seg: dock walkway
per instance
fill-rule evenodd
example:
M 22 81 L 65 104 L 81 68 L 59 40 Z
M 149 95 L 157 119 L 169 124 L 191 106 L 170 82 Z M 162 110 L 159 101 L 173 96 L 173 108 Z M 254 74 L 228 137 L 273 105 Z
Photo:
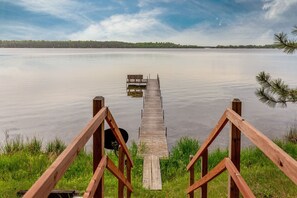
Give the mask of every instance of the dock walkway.
M 168 157 L 169 151 L 168 153 L 167 138 L 166 139 L 167 133 L 166 128 L 164 122 L 164 113 L 162 105 L 162 99 L 160 87 L 159 79 L 148 79 L 144 97 L 143 102 L 142 118 L 139 133 L 139 143 L 142 148 L 141 154 L 144 158 L 143 175 L 143 187 L 153 190 L 162 190 L 162 185 L 159 158 L 164 158 Z

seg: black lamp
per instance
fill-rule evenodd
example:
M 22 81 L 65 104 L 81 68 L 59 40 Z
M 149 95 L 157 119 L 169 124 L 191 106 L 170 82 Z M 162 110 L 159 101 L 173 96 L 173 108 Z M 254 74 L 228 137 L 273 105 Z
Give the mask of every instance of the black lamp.
M 105 132 L 105 143 L 104 147 L 107 149 L 109 149 L 117 151 L 119 147 L 119 143 L 113 133 L 111 129 L 106 129 Z M 128 140 L 129 136 L 126 130 L 125 130 L 121 128 L 119 128 L 121 134 L 125 142 L 125 144 Z

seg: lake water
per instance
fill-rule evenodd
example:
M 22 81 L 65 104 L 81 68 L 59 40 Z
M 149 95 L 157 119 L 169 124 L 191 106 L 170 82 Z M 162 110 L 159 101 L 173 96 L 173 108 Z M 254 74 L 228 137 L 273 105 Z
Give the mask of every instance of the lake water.
M 82 129 L 92 116 L 92 99 L 96 96 L 105 96 L 106 104 L 110 109 L 120 127 L 126 129 L 130 136 L 129 143 L 132 139 L 137 141 L 142 107 L 142 98 L 132 98 L 126 96 L 126 74 L 141 74 L 155 78 L 159 73 L 164 106 L 166 125 L 168 129 L 168 143 L 170 148 L 182 135 L 197 138 L 201 143 L 206 138 L 234 97 L 239 98 L 243 101 L 243 117 L 253 125 L 271 138 L 283 137 L 288 129 L 297 119 L 297 105 L 289 104 L 287 108 L 270 108 L 258 101 L 254 93 L 258 86 L 255 77 L 260 71 L 267 71 L 274 77 L 280 77 L 293 87 L 297 87 L 297 56 L 285 54 L 278 50 L 229 49 L 70 49 L 0 49 L 0 136 L 2 143 L 4 139 L 4 134 L 6 130 L 11 138 L 20 133 L 23 137 L 37 136 L 45 142 L 58 137 L 69 143 Z M 228 128 L 219 137 L 214 146 L 226 147 L 228 140 Z M 249 141 L 245 141 L 244 145 L 248 145 Z

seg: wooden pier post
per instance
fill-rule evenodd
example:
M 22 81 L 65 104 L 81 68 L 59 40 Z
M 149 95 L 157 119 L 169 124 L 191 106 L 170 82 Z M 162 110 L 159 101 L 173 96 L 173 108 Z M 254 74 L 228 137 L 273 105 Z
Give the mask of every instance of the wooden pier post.
M 241 131 L 233 124 L 231 124 L 230 138 L 229 153 L 229 157 L 239 172 L 240 172 L 240 161 L 241 141 Z M 228 193 L 228 197 L 231 198 L 239 198 L 239 190 L 237 186 L 229 174 L 228 183 L 229 181 Z M 240 100 L 238 99 L 234 99 L 232 102 L 232 110 L 234 111 L 241 116 L 241 110 L 242 104 Z
M 93 173 L 95 172 L 98 166 L 100 161 L 104 155 L 104 121 L 98 128 L 94 134 L 93 135 Z M 93 116 L 95 116 L 104 106 L 104 97 L 100 96 L 96 96 L 93 100 Z M 94 195 L 94 198 L 103 198 L 104 196 L 104 190 L 103 186 L 104 180 L 104 176 L 102 176 L 102 178 Z

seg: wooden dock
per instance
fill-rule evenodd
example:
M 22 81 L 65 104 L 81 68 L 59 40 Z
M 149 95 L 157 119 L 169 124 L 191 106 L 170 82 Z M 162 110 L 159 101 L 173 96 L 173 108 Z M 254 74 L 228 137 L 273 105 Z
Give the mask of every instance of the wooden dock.
M 143 187 L 153 190 L 162 190 L 162 185 L 159 158 L 165 158 L 169 155 L 167 143 L 167 131 L 164 122 L 164 113 L 162 105 L 162 99 L 160 87 L 160 83 L 159 78 L 155 79 L 148 79 L 144 97 L 143 100 L 143 105 L 141 125 L 139 131 L 139 144 L 141 149 L 141 154 L 144 158 L 143 171 Z

